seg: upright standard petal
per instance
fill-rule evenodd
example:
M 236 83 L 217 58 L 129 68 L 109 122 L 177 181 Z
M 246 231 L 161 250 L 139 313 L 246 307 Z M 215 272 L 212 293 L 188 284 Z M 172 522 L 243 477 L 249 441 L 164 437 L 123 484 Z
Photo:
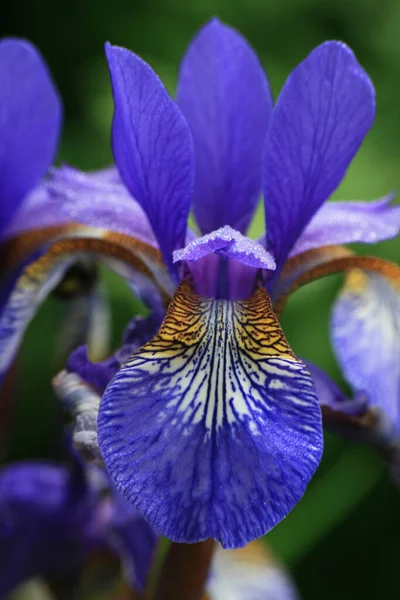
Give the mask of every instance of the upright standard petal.
M 400 205 L 392 205 L 394 194 L 376 201 L 334 202 L 328 202 L 321 207 L 306 227 L 295 244 L 291 254 L 293 256 L 305 251 L 322 246 L 359 242 L 371 244 L 397 236 L 400 229 Z
M 114 157 L 122 179 L 133 196 L 146 212 L 158 241 L 166 263 L 172 273 L 176 272 L 172 262 L 172 251 L 185 244 L 186 229 L 193 189 L 194 171 L 194 161 L 191 135 L 185 119 L 150 66 L 128 50 L 107 44 L 106 49 L 114 97 L 114 116 L 112 137 Z
M 0 41 L 0 78 L 1 82 L 0 99 L 0 233 L 8 224 L 25 197 L 38 183 L 53 161 L 57 146 L 61 122 L 61 105 L 58 95 L 42 57 L 32 44 L 26 41 L 11 38 Z
M 98 439 L 105 464 L 112 479 L 119 490 L 145 517 L 157 531 L 178 542 L 195 542 L 212 537 L 228 548 L 239 547 L 264 534 L 284 518 L 300 499 L 319 462 L 322 450 L 322 436 L 320 411 L 311 378 L 303 364 L 294 356 L 273 313 L 267 293 L 261 288 L 250 300 L 233 302 L 200 298 L 185 281 L 179 287 L 158 335 L 146 344 L 125 363 L 107 388 L 101 402 L 98 423 Z
M 263 163 L 263 188 L 265 205 L 268 248 L 273 252 L 279 266 L 282 265 L 299 236 L 314 214 L 340 183 L 351 161 L 372 124 L 375 112 L 374 88 L 366 73 L 359 65 L 352 51 L 342 43 L 326 42 L 317 48 L 292 72 L 282 90 L 274 110 L 266 142 Z
M 255 52 L 238 32 L 214 19 L 202 28 L 190 45 L 181 65 L 177 96 L 179 105 L 191 129 L 194 144 L 196 167 L 194 203 L 194 214 L 203 235 L 227 224 L 244 233 L 250 222 L 261 191 L 261 155 L 272 110 L 272 99 L 268 82 Z
M 400 281 L 374 273 L 355 269 L 349 273 L 344 287 L 333 309 L 331 326 L 333 346 L 345 377 L 355 390 L 364 391 L 367 395 L 370 406 L 380 407 L 396 429 L 400 432 L 400 338 L 398 334 L 400 330 Z

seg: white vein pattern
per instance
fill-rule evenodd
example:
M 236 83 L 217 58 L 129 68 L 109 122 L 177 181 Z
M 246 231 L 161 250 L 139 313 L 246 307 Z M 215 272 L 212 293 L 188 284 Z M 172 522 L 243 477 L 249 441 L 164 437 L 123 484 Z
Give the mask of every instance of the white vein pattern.
M 264 290 L 259 290 L 250 300 L 234 302 L 201 298 L 192 293 L 188 285 L 184 283 L 179 287 L 158 335 L 130 357 L 106 389 L 100 406 L 98 432 L 100 448 L 109 473 L 122 494 L 142 512 L 154 528 L 174 541 L 191 542 L 212 537 L 226 547 L 238 547 L 262 535 L 282 519 L 301 497 L 318 464 L 322 450 L 321 420 L 319 406 L 311 378 L 303 364 L 295 358 L 271 309 L 269 298 Z

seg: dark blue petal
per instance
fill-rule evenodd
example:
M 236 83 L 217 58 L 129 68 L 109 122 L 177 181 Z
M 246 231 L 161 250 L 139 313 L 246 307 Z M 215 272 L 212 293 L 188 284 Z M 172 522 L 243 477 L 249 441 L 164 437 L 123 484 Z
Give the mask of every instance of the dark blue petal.
M 115 542 L 115 547 L 121 559 L 124 570 L 125 579 L 129 582 L 132 588 L 140 590 L 144 589 L 147 583 L 149 574 L 151 568 L 155 553 L 158 536 L 148 523 L 144 520 L 140 513 L 136 510 L 114 489 L 112 497 L 112 515 L 110 521 L 110 525 L 112 536 L 110 536 Z
M 226 547 L 238 547 L 264 534 L 284 518 L 300 499 L 319 462 L 322 450 L 322 437 L 320 411 L 311 378 L 304 366 L 292 353 L 275 318 L 266 292 L 260 289 L 250 300 L 241 302 L 215 301 L 197 297 L 186 282 L 179 287 L 158 335 L 128 360 L 108 386 L 101 402 L 98 424 L 99 445 L 108 471 L 117 488 L 145 517 L 156 530 L 175 541 L 194 542 L 212 537 Z
M 21 463 L 4 468 L 0 474 L 0 597 L 3 598 L 12 588 L 29 578 L 54 572 L 72 570 L 82 561 L 86 551 L 83 535 L 92 507 L 92 498 L 82 486 L 82 480 L 73 485 L 70 473 L 65 469 L 41 463 Z
M 317 48 L 292 72 L 284 86 L 275 107 L 266 142 L 263 165 L 263 189 L 265 206 L 268 248 L 272 251 L 280 268 L 299 236 L 314 214 L 340 183 L 351 161 L 371 126 L 375 115 L 375 97 L 373 85 L 365 72 L 360 66 L 351 50 L 341 42 L 326 42 Z
M 208 233 L 225 225 L 229 225 L 243 233 L 248 227 L 261 192 L 261 155 L 272 110 L 272 100 L 268 82 L 255 52 L 238 32 L 215 19 L 202 28 L 190 45 L 181 65 L 177 96 L 179 105 L 190 127 L 194 143 L 196 165 L 194 213 L 202 233 Z
M 142 207 L 147 215 L 158 241 L 165 260 L 172 273 L 177 272 L 172 262 L 172 251 L 185 244 L 186 229 L 193 189 L 194 165 L 192 142 L 189 129 L 180 111 L 168 94 L 159 78 L 147 64 L 128 50 L 106 44 L 106 50 L 112 83 L 115 109 L 112 134 L 114 157 L 122 179 L 132 195 Z
M 1 142 L 0 159 L 0 235 L 12 218 L 26 196 L 39 182 L 53 161 L 57 146 L 60 129 L 62 112 L 59 98 L 43 59 L 33 45 L 26 41 L 11 38 L 0 41 L 0 138 Z

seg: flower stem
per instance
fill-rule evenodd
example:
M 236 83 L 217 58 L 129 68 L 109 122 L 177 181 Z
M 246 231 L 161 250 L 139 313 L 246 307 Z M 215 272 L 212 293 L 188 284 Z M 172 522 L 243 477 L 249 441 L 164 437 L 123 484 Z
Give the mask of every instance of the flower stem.
M 210 566 L 215 546 L 214 541 L 210 539 L 203 542 L 192 544 L 171 543 L 170 547 L 161 570 L 154 595 L 152 600 L 205 600 L 206 598 L 204 590 L 208 576 Z

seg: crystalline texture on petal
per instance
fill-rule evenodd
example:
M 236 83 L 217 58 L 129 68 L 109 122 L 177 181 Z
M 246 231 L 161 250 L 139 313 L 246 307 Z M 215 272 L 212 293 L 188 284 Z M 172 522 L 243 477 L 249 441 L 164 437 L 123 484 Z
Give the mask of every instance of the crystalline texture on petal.
M 262 245 L 236 231 L 229 226 L 225 226 L 204 236 L 191 241 L 186 247 L 175 251 L 173 257 L 175 262 L 184 260 L 189 261 L 196 261 L 212 253 L 216 253 L 227 258 L 235 259 L 242 263 L 251 267 L 273 270 L 276 265 L 273 257 Z
M 386 197 L 376 201 L 355 201 L 327 202 L 321 207 L 311 220 L 297 241 L 291 253 L 292 256 L 322 246 L 359 242 L 372 244 L 377 242 L 395 237 L 400 231 L 400 205 L 391 205 L 395 195 L 391 194 Z
M 320 411 L 311 378 L 304 366 L 293 354 L 274 315 L 266 291 L 261 289 L 249 300 L 238 302 L 200 298 L 185 281 L 178 289 L 158 335 L 146 344 L 125 363 L 107 388 L 101 402 L 98 423 L 98 439 L 105 464 L 112 479 L 119 490 L 145 517 L 156 530 L 175 541 L 194 542 L 212 537 L 226 547 L 239 547 L 264 534 L 285 517 L 302 496 L 318 464 L 322 450 L 322 439 Z

